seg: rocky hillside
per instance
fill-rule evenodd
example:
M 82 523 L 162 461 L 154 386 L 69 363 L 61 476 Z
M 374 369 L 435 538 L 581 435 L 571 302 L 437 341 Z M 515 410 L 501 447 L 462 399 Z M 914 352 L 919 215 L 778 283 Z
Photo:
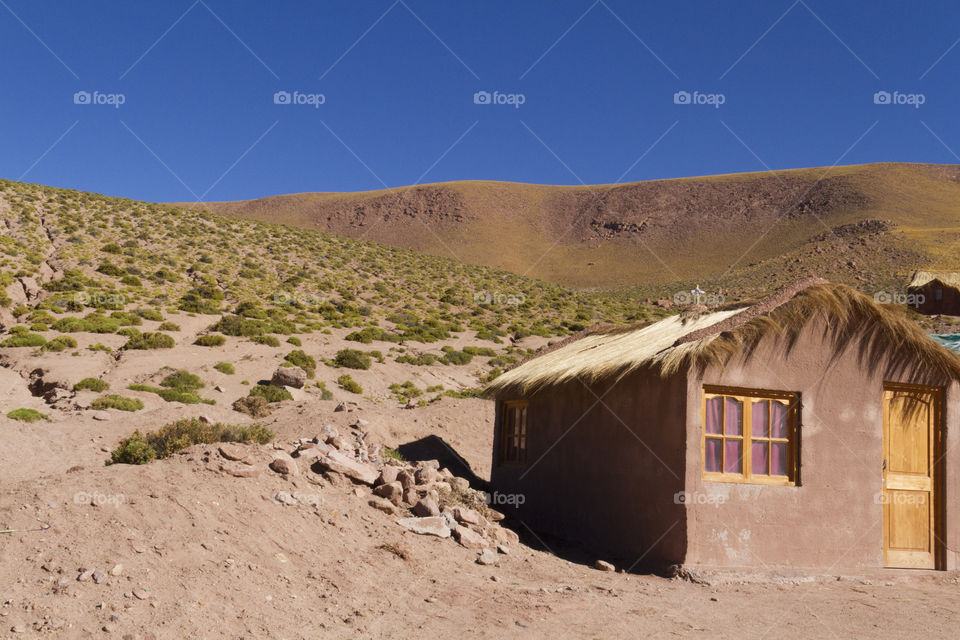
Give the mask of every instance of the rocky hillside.
M 809 169 L 580 187 L 564 187 L 492 182 L 460 182 L 424 185 L 365 193 L 305 193 L 206 205 L 211 210 L 239 217 L 278 222 L 404 247 L 580 287 L 681 283 L 734 280 L 747 286 L 768 282 L 772 273 L 778 285 L 794 275 L 782 268 L 803 258 L 804 268 L 841 283 L 860 285 L 905 278 L 911 269 L 924 265 L 960 268 L 950 247 L 960 240 L 960 166 L 877 164 L 823 169 Z M 856 252 L 859 238 L 849 239 L 850 228 L 868 233 L 883 251 Z M 858 228 L 869 221 L 883 221 L 882 227 Z

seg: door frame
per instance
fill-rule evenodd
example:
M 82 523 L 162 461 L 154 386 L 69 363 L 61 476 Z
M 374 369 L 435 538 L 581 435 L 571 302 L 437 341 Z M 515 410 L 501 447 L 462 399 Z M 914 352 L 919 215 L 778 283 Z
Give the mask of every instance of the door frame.
M 932 480 L 933 494 L 932 514 L 933 522 L 933 544 L 934 570 L 946 570 L 946 548 L 944 544 L 946 529 L 945 491 L 946 487 L 944 468 L 945 462 L 944 455 L 946 422 L 945 409 L 945 387 L 888 381 L 884 381 L 881 390 L 881 464 L 883 459 L 886 436 L 886 416 L 885 391 L 897 391 L 930 393 L 933 397 L 935 415 L 933 419 L 933 476 Z M 887 534 L 885 518 L 881 511 L 882 540 L 880 553 L 885 557 L 887 545 Z M 881 471 L 881 491 L 885 491 L 883 484 L 884 473 Z M 887 567 L 884 561 L 883 568 L 899 569 L 899 567 Z

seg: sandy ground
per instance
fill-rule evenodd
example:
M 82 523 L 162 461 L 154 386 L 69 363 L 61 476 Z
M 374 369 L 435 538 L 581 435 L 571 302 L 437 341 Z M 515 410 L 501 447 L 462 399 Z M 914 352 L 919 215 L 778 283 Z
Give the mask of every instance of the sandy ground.
M 118 360 L 100 353 L 30 355 L 29 349 L 0 349 L 0 528 L 27 529 L 50 523 L 47 530 L 0 534 L 0 637 L 237 638 L 400 637 L 647 638 L 699 636 L 705 638 L 849 638 L 881 635 L 886 638 L 955 638 L 960 617 L 960 578 L 954 573 L 896 572 L 851 576 L 769 576 L 745 581 L 735 576 L 708 585 L 654 576 L 596 571 L 590 552 L 537 536 L 519 523 L 511 523 L 523 541 L 491 567 L 476 564 L 476 554 L 453 541 L 408 533 L 389 516 L 368 506 L 369 488 L 305 475 L 291 480 L 267 470 L 253 478 L 236 478 L 218 470 L 215 447 L 197 447 L 145 466 L 103 465 L 118 441 L 136 429 L 153 429 L 178 417 L 206 415 L 216 420 L 250 422 L 229 405 L 250 388 L 240 382 L 268 378 L 290 346 L 274 349 L 232 339 L 219 349 L 184 346 L 169 351 L 122 355 Z M 479 484 L 489 476 L 493 406 L 486 400 L 445 398 L 429 406 L 406 409 L 388 396 L 387 385 L 406 380 L 452 388 L 476 386 L 475 367 L 412 367 L 389 363 L 352 373 L 366 390 L 362 397 L 341 392 L 332 381 L 342 372 L 320 364 L 316 373 L 338 397 L 324 402 L 316 389 L 300 391 L 264 421 L 277 433 L 276 445 L 289 449 L 292 439 L 315 436 L 325 423 L 345 429 L 360 416 L 368 422 L 369 437 L 402 450 L 408 458 L 440 458 L 451 467 L 460 456 L 467 465 L 456 470 Z M 71 384 L 84 377 L 102 375 L 116 393 L 142 398 L 146 409 L 135 413 L 108 411 L 108 420 L 96 420 L 86 407 L 97 394 L 80 392 L 60 410 L 31 394 L 27 386 L 37 369 L 45 382 Z M 161 367 L 187 368 L 208 382 L 201 395 L 218 400 L 215 406 L 166 403 L 153 394 L 125 391 L 130 382 L 157 383 Z M 304 350 L 328 358 L 345 344 L 338 335 L 306 337 Z M 33 407 L 50 415 L 51 421 L 21 423 L 3 417 L 14 407 Z M 184 341 L 210 323 L 209 318 L 183 319 Z M 118 336 L 74 334 L 81 343 L 117 341 Z M 230 377 L 211 368 L 219 361 L 234 362 L 238 372 Z M 299 505 L 286 506 L 273 499 L 282 490 L 299 498 Z M 102 572 L 102 582 L 77 579 L 84 570 Z M 250 445 L 256 456 L 270 457 L 273 445 Z M 333 411 L 341 399 L 349 410 Z M 404 559 L 386 547 L 403 550 Z

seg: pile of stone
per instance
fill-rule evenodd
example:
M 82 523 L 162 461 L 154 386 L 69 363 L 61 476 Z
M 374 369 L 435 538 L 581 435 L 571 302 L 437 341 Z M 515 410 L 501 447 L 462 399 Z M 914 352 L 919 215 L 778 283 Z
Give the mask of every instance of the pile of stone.
M 520 541 L 516 533 L 499 525 L 505 515 L 487 507 L 483 493 L 470 488 L 469 481 L 440 466 L 437 460 L 418 461 L 414 464 L 406 464 L 394 459 L 384 459 L 382 445 L 367 441 L 366 422 L 358 418 L 345 434 L 332 425 L 324 426 L 316 437 L 293 442 L 292 450 L 276 449 L 267 467 L 277 474 L 294 477 L 310 472 L 322 475 L 337 485 L 340 477 L 372 488 L 369 505 L 389 515 L 398 516 L 397 523 L 412 533 L 453 539 L 464 547 L 478 552 L 477 563 L 496 564 L 500 554 L 506 554 Z M 244 447 L 236 445 L 220 445 L 218 454 L 226 460 L 219 467 L 234 476 L 257 476 L 262 468 L 244 455 Z

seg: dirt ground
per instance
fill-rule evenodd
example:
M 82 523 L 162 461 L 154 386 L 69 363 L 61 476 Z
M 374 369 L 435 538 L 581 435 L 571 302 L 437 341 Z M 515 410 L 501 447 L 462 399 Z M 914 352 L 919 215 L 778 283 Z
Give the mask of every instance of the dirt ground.
M 857 575 L 728 577 L 702 584 L 650 575 L 598 572 L 589 551 L 543 539 L 519 522 L 508 523 L 522 539 L 493 565 L 476 564 L 477 553 L 451 540 L 407 533 L 392 517 L 370 507 L 368 487 L 304 476 L 289 479 L 267 470 L 257 477 L 235 477 L 218 470 L 215 446 L 198 446 L 146 466 L 105 465 L 110 450 L 135 429 L 154 429 L 178 417 L 206 415 L 216 420 L 251 421 L 230 409 L 231 401 L 247 392 L 241 381 L 268 378 L 285 351 L 237 341 L 217 350 L 184 346 L 164 353 L 124 354 L 119 360 L 82 350 L 86 343 L 119 337 L 77 334 L 83 356 L 44 355 L 35 358 L 22 348 L 0 352 L 0 529 L 47 529 L 0 534 L 0 638 L 310 638 L 325 637 L 396 638 L 416 636 L 499 638 L 655 638 L 697 636 L 705 638 L 846 638 L 882 635 L 886 638 L 955 638 L 960 617 L 960 579 L 955 573 L 897 572 Z M 326 423 L 345 429 L 362 416 L 372 438 L 402 451 L 409 459 L 434 458 L 479 484 L 489 476 L 493 406 L 486 400 L 445 398 L 428 406 L 406 409 L 388 396 L 386 385 L 413 374 L 391 362 L 354 374 L 366 393 L 323 401 L 318 389 L 300 391 L 263 422 L 277 433 L 275 445 L 248 445 L 255 455 L 269 457 L 277 446 L 290 450 L 293 439 L 315 436 Z M 80 392 L 63 409 L 50 406 L 28 390 L 32 372 L 41 369 L 43 380 L 71 383 L 89 375 L 102 375 L 114 392 L 143 399 L 146 407 L 136 413 L 85 410 L 96 393 Z M 155 383 L 161 366 L 187 367 L 208 382 L 201 395 L 218 399 L 216 406 L 165 403 L 154 394 L 126 391 L 129 382 Z M 471 385 L 471 368 L 435 366 L 417 368 L 417 384 Z M 10 407 L 33 407 L 48 414 L 51 420 L 25 424 L 3 417 Z M 344 344 L 337 336 L 316 336 L 304 349 L 326 357 Z M 234 361 L 238 372 L 230 377 L 211 368 L 217 361 Z M 329 382 L 340 372 L 321 365 L 316 376 Z M 299 502 L 289 507 L 274 499 L 283 490 Z M 207 326 L 210 319 L 199 318 L 184 333 Z M 341 399 L 349 410 L 333 411 Z

